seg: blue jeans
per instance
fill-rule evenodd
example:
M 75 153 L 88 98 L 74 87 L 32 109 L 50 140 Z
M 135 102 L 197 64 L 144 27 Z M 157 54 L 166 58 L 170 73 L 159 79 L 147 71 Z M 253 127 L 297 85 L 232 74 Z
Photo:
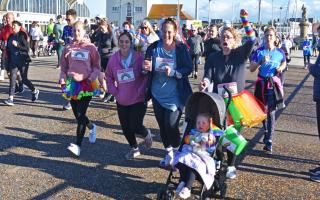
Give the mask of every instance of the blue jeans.
M 266 92 L 266 106 L 265 104 L 267 111 L 267 119 L 263 121 L 263 127 L 265 131 L 265 137 L 264 139 L 270 143 L 272 143 L 272 139 L 275 127 L 275 122 L 276 104 L 276 99 L 275 94 L 273 89 L 268 89 Z
M 179 123 L 181 116 L 182 112 L 179 108 L 175 111 L 170 110 L 165 108 L 160 105 L 158 101 L 153 98 L 152 97 L 153 107 L 156 119 L 160 129 L 160 134 L 164 147 L 167 148 L 171 146 L 174 148 L 178 148 L 180 145 L 180 140 Z

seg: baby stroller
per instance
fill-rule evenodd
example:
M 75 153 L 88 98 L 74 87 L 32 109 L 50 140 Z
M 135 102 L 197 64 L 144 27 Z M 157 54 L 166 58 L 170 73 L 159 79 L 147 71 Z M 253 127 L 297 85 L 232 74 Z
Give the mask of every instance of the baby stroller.
M 183 132 L 183 141 L 187 134 L 191 129 L 195 127 L 196 122 L 196 118 L 199 113 L 211 113 L 213 123 L 222 130 L 225 130 L 226 126 L 226 109 L 230 103 L 231 99 L 230 97 L 227 103 L 227 107 L 223 98 L 219 95 L 215 93 L 201 92 L 194 92 L 189 98 L 186 105 L 185 112 L 185 120 L 184 125 L 185 129 Z M 192 190 L 195 198 L 200 199 L 224 198 L 226 192 L 225 175 L 225 171 L 221 167 L 220 170 L 216 170 L 215 180 L 212 186 L 209 190 L 206 190 L 203 182 L 198 190 L 198 195 L 195 194 L 195 190 L 193 187 Z M 165 186 L 158 191 L 157 196 L 157 200 L 167 200 L 174 199 L 174 191 L 177 185 L 177 180 L 173 179 L 180 179 L 174 176 L 175 172 L 174 169 L 171 169 L 168 177 Z M 183 144 L 181 144 L 179 150 L 180 152 Z M 211 156 L 215 156 L 214 154 Z

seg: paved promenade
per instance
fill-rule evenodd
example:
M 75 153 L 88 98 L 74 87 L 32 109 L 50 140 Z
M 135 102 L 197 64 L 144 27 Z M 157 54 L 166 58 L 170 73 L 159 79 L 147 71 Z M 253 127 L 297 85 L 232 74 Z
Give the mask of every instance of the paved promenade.
M 29 72 L 29 77 L 40 90 L 39 100 L 35 103 L 31 103 L 31 93 L 27 90 L 22 94 L 15 97 L 15 107 L 9 107 L 0 102 L 0 200 L 27 199 L 135 199 L 156 199 L 157 191 L 165 182 L 169 172 L 156 167 L 164 155 L 157 125 L 152 109 L 149 109 L 145 118 L 145 125 L 150 128 L 155 136 L 153 148 L 149 151 L 142 150 L 143 155 L 135 161 L 128 161 L 124 157 L 129 148 L 120 128 L 114 104 L 105 104 L 99 98 L 94 98 L 88 112 L 89 118 L 98 126 L 96 144 L 90 144 L 86 135 L 82 146 L 80 159 L 73 157 L 66 149 L 69 143 L 74 142 L 76 126 L 72 111 L 62 111 L 63 101 L 56 83 L 58 79 L 59 70 L 55 69 L 56 63 L 56 57 L 41 57 L 33 60 Z M 320 144 L 316 128 L 315 104 L 312 100 L 312 93 L 313 79 L 303 67 L 302 51 L 293 52 L 293 58 L 286 75 L 285 92 L 287 108 L 278 112 L 274 141 L 273 155 L 267 154 L 262 150 L 263 146 L 262 142 L 263 132 L 260 126 L 251 129 L 247 129 L 242 133 L 250 142 L 247 149 L 238 160 L 237 179 L 228 181 L 227 199 L 320 199 L 320 184 L 309 180 L 308 170 L 317 166 L 320 161 Z M 8 96 L 8 79 L 0 83 L 0 100 L 5 100 Z M 247 87 L 252 90 L 256 75 L 248 72 L 247 79 Z M 192 84 L 195 89 L 200 79 L 196 80 L 192 79 Z

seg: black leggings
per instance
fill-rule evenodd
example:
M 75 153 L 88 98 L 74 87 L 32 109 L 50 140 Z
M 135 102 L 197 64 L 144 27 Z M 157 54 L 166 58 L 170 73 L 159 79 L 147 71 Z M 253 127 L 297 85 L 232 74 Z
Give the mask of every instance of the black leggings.
M 310 63 L 310 55 L 304 55 L 304 63 L 305 65 Z
M 198 172 L 182 163 L 178 163 L 176 166 L 179 170 L 180 175 L 180 179 L 179 182 L 185 182 L 185 186 L 183 187 L 186 187 L 190 189 L 192 188 L 193 183 L 196 179 L 201 180 L 202 180 Z
M 147 129 L 143 126 L 143 121 L 146 111 L 146 106 L 143 102 L 138 103 L 132 105 L 126 106 L 119 105 L 117 102 L 117 108 L 119 120 L 124 134 L 131 148 L 136 148 L 138 147 L 136 139 L 135 134 L 139 134 L 143 136 L 144 137 L 146 137 L 148 133 Z
M 175 111 L 170 110 L 163 107 L 160 104 L 156 99 L 152 98 L 153 106 L 154 111 L 156 119 L 160 129 L 160 134 L 164 147 L 166 148 L 170 147 L 177 148 L 180 146 L 180 140 L 181 142 L 179 128 L 179 123 L 181 116 L 182 112 L 179 108 Z
M 77 128 L 76 132 L 77 136 L 76 144 L 80 147 L 87 127 L 90 129 L 94 128 L 93 127 L 93 125 L 90 121 L 86 115 L 86 112 L 92 97 L 84 97 L 80 100 L 70 100 L 70 104 L 71 104 L 74 115 L 77 121 Z
M 226 150 L 227 152 L 227 162 L 228 166 L 235 166 L 235 163 L 237 156 L 228 150 Z M 216 150 L 216 154 L 217 160 L 222 161 L 223 161 L 224 154 L 223 151 L 223 147 L 220 145 L 219 144 Z
M 18 69 L 20 72 L 20 74 L 22 79 L 22 83 L 28 87 L 32 92 L 36 89 L 35 88 L 31 81 L 28 78 L 28 73 L 29 65 L 27 62 L 26 65 L 18 68 L 18 67 L 11 68 L 10 71 L 10 80 L 9 95 L 12 96 L 14 95 L 16 83 Z

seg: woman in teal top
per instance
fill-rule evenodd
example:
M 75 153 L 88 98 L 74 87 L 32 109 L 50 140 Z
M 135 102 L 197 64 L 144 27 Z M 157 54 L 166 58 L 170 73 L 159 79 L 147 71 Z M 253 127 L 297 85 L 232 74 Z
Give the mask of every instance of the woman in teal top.
M 57 18 L 57 22 L 54 26 L 54 28 L 53 32 L 55 37 L 56 45 L 56 49 L 58 57 L 58 61 L 57 68 L 59 68 L 60 60 L 61 56 L 64 46 L 64 41 L 62 39 L 64 25 L 62 24 L 62 20 L 63 20 L 61 15 L 58 15 Z

